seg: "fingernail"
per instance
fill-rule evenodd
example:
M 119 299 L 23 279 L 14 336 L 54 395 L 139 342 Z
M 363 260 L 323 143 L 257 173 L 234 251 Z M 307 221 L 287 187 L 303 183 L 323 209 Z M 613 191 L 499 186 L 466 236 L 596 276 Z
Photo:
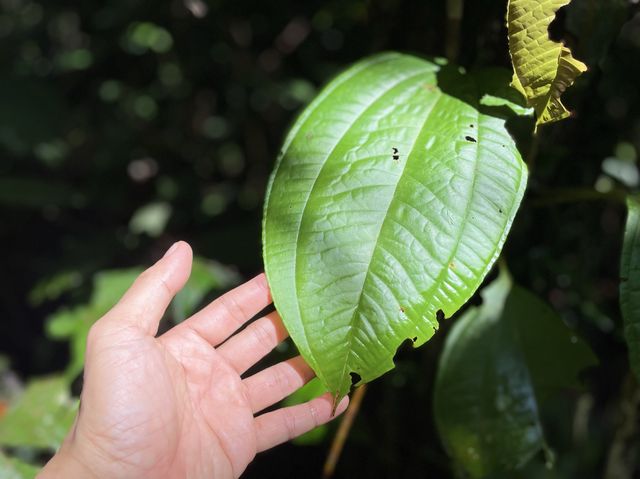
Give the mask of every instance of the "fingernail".
M 180 242 L 176 242 L 169 248 L 163 257 L 167 257 L 174 253 L 178 248 Z

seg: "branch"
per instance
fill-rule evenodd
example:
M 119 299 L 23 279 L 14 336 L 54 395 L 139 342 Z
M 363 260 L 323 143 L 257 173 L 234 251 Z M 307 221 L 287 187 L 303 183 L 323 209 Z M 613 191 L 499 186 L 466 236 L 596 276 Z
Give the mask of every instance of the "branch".
M 366 391 L 366 383 L 356 389 L 352 397 L 348 408 L 344 415 L 332 444 L 323 469 L 323 479 L 330 479 L 333 475 L 345 443 L 350 431 L 355 418 L 359 411 L 362 400 Z

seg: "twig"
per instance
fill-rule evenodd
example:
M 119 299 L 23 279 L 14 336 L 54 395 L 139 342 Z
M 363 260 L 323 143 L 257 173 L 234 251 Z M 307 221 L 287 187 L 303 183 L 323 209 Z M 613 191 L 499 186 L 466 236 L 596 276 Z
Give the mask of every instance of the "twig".
M 447 0 L 447 25 L 446 38 L 445 53 L 448 60 L 453 63 L 457 61 L 460 47 L 460 29 L 464 8 L 464 0 Z
M 359 411 L 362 400 L 366 391 L 366 383 L 356 389 L 353 395 L 335 436 L 332 442 L 331 447 L 323 468 L 323 479 L 328 479 L 332 478 L 338 461 L 354 421 Z

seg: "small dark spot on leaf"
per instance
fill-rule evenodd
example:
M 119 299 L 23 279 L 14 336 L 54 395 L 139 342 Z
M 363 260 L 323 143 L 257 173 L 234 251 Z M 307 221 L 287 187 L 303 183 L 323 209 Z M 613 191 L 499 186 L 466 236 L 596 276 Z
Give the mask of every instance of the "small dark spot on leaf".
M 499 209 L 499 213 L 501 213 L 502 215 L 503 211 L 500 207 Z
M 472 124 L 468 125 L 472 128 L 474 128 L 474 124 Z
M 450 262 L 449 264 L 449 268 L 452 269 L 456 270 L 455 269 L 455 267 L 456 267 L 454 262 Z
M 405 311 L 405 310 L 401 305 L 400 310 L 403 314 Z
M 412 340 L 414 343 L 417 342 L 418 338 L 419 337 L 415 336 L 412 338 Z
M 397 155 L 393 155 L 393 159 L 394 161 L 398 161 L 399 160 L 399 156 Z
M 620 280 L 620 282 L 626 282 L 630 279 L 627 277 L 621 277 Z
M 436 313 L 436 318 L 438 322 L 444 321 L 445 317 L 444 313 L 442 309 L 439 309 Z
M 470 136 L 465 136 L 465 139 L 470 142 L 476 143 L 477 141 L 476 139 Z
M 352 387 L 356 384 L 361 380 L 361 376 L 358 373 L 354 372 L 350 372 L 351 380 Z

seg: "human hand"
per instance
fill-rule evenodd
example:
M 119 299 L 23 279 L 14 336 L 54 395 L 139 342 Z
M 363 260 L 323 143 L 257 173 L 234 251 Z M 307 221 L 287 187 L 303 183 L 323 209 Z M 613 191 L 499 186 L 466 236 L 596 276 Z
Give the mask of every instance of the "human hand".
M 191 317 L 160 336 L 156 337 L 159 322 L 174 295 L 185 285 L 190 273 L 193 252 L 185 242 L 178 242 L 156 264 L 141 274 L 117 305 L 92 327 L 88 339 L 81 407 L 73 427 L 60 450 L 45 467 L 39 477 L 160 478 L 220 478 L 239 477 L 256 454 L 304 433 L 331 418 L 332 398 L 327 394 L 303 404 L 257 415 L 262 410 L 291 394 L 315 375 L 300 356 L 280 363 L 246 378 L 241 375 L 288 336 L 277 313 L 269 313 L 233 336 L 237 330 L 271 302 L 265 275 L 260 275 L 216 300 Z M 343 412 L 349 401 L 345 397 L 335 413 Z

